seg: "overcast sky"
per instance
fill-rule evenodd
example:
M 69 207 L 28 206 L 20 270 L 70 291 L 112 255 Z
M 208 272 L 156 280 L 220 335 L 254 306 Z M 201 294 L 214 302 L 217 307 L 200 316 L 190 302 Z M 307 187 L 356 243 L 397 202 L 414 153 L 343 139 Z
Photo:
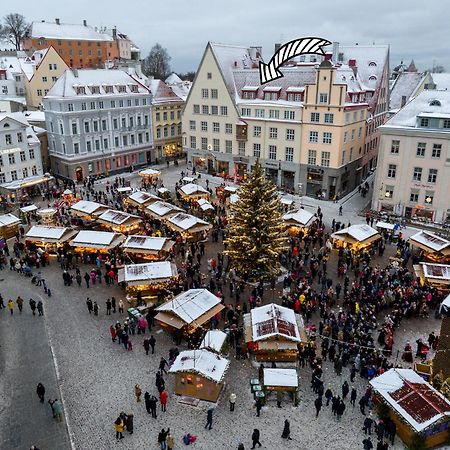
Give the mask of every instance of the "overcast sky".
M 450 0 L 435 0 L 426 2 L 415 0 L 376 0 L 360 2 L 345 0 L 320 0 L 316 1 L 292 0 L 269 1 L 265 0 L 171 0 L 162 2 L 155 0 L 79 0 L 75 1 L 47 0 L 23 0 L 17 4 L 7 3 L 12 12 L 22 13 L 29 21 L 42 20 L 52 21 L 57 17 L 64 23 L 81 23 L 84 18 L 89 24 L 100 26 L 117 26 L 121 32 L 128 34 L 141 49 L 142 57 L 146 56 L 154 43 L 159 42 L 167 49 L 172 58 L 171 65 L 174 71 L 196 70 L 206 45 L 208 41 L 247 45 L 262 45 L 264 59 L 270 59 L 275 42 L 284 42 L 304 36 L 317 36 L 347 44 L 363 43 L 391 44 L 391 65 L 397 65 L 401 59 L 408 63 L 413 57 L 419 70 L 432 67 L 433 63 L 442 65 L 450 72 L 450 35 L 448 25 L 450 10 Z M 2 8 L 2 12 L 8 13 L 7 8 Z

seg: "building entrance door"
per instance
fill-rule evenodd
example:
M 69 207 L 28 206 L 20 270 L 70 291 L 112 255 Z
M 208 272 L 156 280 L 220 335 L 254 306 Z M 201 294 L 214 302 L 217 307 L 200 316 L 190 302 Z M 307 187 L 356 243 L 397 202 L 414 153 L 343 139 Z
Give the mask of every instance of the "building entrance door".
M 82 167 L 77 167 L 75 171 L 76 178 L 77 182 L 79 182 L 83 181 L 83 171 Z

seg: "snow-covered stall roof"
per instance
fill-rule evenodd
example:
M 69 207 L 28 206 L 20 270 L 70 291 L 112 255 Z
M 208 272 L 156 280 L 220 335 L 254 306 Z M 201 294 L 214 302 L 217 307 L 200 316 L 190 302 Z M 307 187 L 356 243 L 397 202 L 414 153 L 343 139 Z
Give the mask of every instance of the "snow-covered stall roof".
M 208 349 L 220 353 L 221 351 L 227 336 L 223 331 L 219 330 L 210 330 L 206 332 L 206 333 L 200 345 L 200 349 Z
M 202 349 L 200 350 L 188 350 L 180 352 L 169 370 L 170 373 L 185 372 L 192 372 L 197 373 L 205 377 L 218 383 L 221 382 L 229 365 L 229 360 L 217 354 L 206 350 Z
M 170 190 L 164 187 L 160 187 L 162 188 L 158 188 L 157 191 L 158 192 L 161 194 L 170 193 Z
M 28 205 L 24 207 L 20 208 L 20 211 L 24 213 L 35 211 L 39 208 L 36 205 L 32 204 L 33 205 Z
M 98 231 L 85 230 L 81 230 L 77 235 L 70 243 L 70 245 L 75 247 L 94 248 L 109 248 L 117 245 L 122 242 L 125 238 L 125 236 L 119 233 Z
M 450 241 L 438 236 L 431 232 L 423 230 L 409 237 L 411 244 L 419 247 L 425 250 L 433 252 L 442 252 L 443 250 L 450 249 Z
M 140 205 L 142 205 L 151 201 L 156 201 L 161 200 L 159 197 L 153 194 L 143 191 L 137 191 L 128 196 L 128 199 Z
M 141 283 L 149 284 L 156 283 L 178 275 L 177 266 L 169 261 L 164 261 L 162 262 L 155 262 L 139 264 L 125 265 L 123 269 L 119 269 L 118 276 L 118 282 L 125 282 L 135 284 L 143 284 Z
M 158 170 L 150 168 L 148 168 L 139 172 L 139 175 L 144 177 L 147 176 L 151 176 L 156 177 L 161 175 L 161 172 Z
M 191 289 L 180 294 L 173 299 L 156 308 L 159 311 L 165 311 L 174 313 L 186 323 L 191 323 L 222 302 L 220 299 L 206 289 Z
M 184 213 L 178 213 L 168 219 L 168 223 L 173 225 L 184 231 L 188 231 L 196 227 L 201 226 L 202 228 L 207 227 L 205 228 L 211 227 L 211 224 L 195 216 Z
M 360 242 L 364 242 L 370 239 L 371 241 L 376 239 L 380 237 L 377 231 L 373 228 L 366 224 L 356 224 L 336 232 L 331 235 L 332 238 L 340 240 L 348 240 L 349 237 L 351 241 Z
M 52 216 L 57 213 L 57 209 L 55 208 L 42 208 L 37 211 L 37 214 L 41 216 Z
M 205 199 L 202 198 L 197 200 L 197 203 L 203 211 L 212 210 L 214 210 L 214 206 L 208 201 Z
M 191 177 L 186 176 L 182 178 L 182 182 L 186 184 L 195 183 L 193 182 L 197 179 L 193 177 Z
M 230 203 L 236 203 L 239 199 L 239 195 L 237 194 L 231 194 L 229 198 Z
M 99 220 L 107 223 L 117 225 L 121 225 L 130 220 L 131 219 L 135 219 L 132 221 L 141 221 L 141 218 L 139 216 L 130 214 L 123 211 L 115 210 L 110 209 L 106 211 L 99 216 Z
M 117 192 L 120 193 L 125 193 L 133 191 L 131 190 L 133 189 L 129 186 L 125 186 L 127 187 L 121 187 L 117 189 Z
M 293 310 L 273 303 L 252 309 L 250 313 L 251 315 L 252 337 L 253 342 L 255 342 L 276 336 L 281 336 L 284 338 L 297 342 L 301 341 L 299 329 L 296 315 Z
M 209 195 L 209 193 L 206 189 L 199 185 L 194 183 L 189 183 L 184 185 L 179 189 L 186 195 L 201 194 L 205 194 Z
M 393 231 L 395 228 L 395 224 L 390 223 L 381 221 L 378 221 L 376 224 L 376 228 L 380 228 L 389 230 Z
M 165 237 L 159 237 L 136 235 L 129 235 L 123 245 L 123 249 L 126 250 L 134 249 L 135 250 L 142 250 L 158 252 L 164 249 L 169 250 L 173 246 L 174 242 L 169 239 Z
M 12 214 L 8 213 L 9 214 L 0 215 L 0 227 L 8 226 L 12 226 L 13 225 L 18 224 L 21 222 L 19 218 L 18 218 Z
M 295 211 L 289 212 L 283 215 L 283 220 L 288 223 L 293 224 L 304 227 L 310 225 L 314 218 L 314 214 L 304 209 L 301 208 Z
M 431 263 L 423 263 L 423 262 L 419 264 L 423 267 L 422 268 L 425 278 L 436 279 L 446 281 L 450 283 L 450 265 L 439 264 Z
M 440 306 L 440 313 L 443 314 L 450 315 L 450 293 L 443 301 Z
M 74 193 L 69 189 L 67 189 L 63 191 L 63 195 L 71 195 Z
M 228 192 L 234 193 L 238 191 L 239 187 L 235 186 L 225 186 L 224 190 Z
M 373 379 L 369 382 L 377 393 L 417 432 L 421 432 L 436 422 L 442 419 L 450 416 L 450 401 L 446 399 L 443 395 L 428 383 L 412 369 L 400 369 L 394 368 Z
M 147 206 L 146 209 L 151 213 L 161 218 L 171 213 L 174 213 L 183 211 L 182 209 L 170 203 L 164 202 L 162 201 L 158 201 L 154 203 Z
M 264 368 L 263 373 L 263 382 L 264 386 L 292 387 L 298 387 L 298 375 L 295 369 L 269 368 Z
M 70 208 L 76 212 L 77 212 L 89 215 L 100 213 L 109 208 L 107 206 L 96 202 L 85 200 L 81 200 L 76 203 L 74 203 Z
M 25 235 L 26 240 L 34 241 L 53 242 L 57 242 L 64 241 L 68 240 L 76 234 L 76 230 L 70 229 L 72 228 L 36 225 L 31 227 L 29 231 Z

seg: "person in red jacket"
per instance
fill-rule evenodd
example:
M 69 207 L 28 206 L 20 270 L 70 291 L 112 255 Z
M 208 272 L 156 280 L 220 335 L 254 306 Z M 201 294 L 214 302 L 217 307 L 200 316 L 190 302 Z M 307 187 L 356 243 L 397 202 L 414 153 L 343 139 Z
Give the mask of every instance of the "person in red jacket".
M 116 337 L 117 335 L 115 327 L 112 324 L 110 327 L 110 332 L 112 340 L 112 342 L 115 342 L 116 341 Z
M 166 407 L 168 399 L 168 396 L 166 391 L 164 390 L 162 390 L 161 394 L 160 392 L 160 397 L 161 411 L 166 412 Z

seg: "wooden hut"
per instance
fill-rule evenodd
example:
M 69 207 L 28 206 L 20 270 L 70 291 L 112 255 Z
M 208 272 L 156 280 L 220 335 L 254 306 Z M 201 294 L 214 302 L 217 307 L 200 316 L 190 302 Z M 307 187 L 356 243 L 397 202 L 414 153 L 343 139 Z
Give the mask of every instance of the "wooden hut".
M 151 204 L 146 207 L 145 210 L 151 217 L 157 220 L 163 221 L 167 220 L 170 216 L 183 211 L 182 209 L 170 203 L 165 202 L 161 201 L 156 202 Z
M 161 305 L 157 309 L 158 313 L 156 319 L 161 327 L 173 333 L 180 331 L 191 334 L 204 325 L 213 317 L 221 312 L 224 308 L 220 299 L 206 289 L 191 289 L 180 294 L 173 299 Z
M 337 231 L 331 235 L 332 240 L 335 247 L 339 247 L 350 248 L 353 252 L 357 253 L 361 251 L 369 249 L 373 243 L 381 238 L 381 235 L 373 228 L 366 224 L 356 224 L 338 231 Z
M 205 239 L 208 231 L 212 228 L 211 224 L 195 216 L 181 212 L 168 218 L 167 225 L 173 230 L 180 233 L 185 238 L 190 241 L 197 241 Z
M 0 239 L 2 238 L 6 240 L 17 235 L 19 230 L 19 226 L 21 222 L 19 218 L 18 218 L 12 214 L 8 213 L 9 214 L 0 215 Z
M 168 189 L 164 187 L 161 187 L 157 189 L 157 191 L 160 197 L 164 200 L 170 200 L 171 198 L 171 191 Z
M 302 230 L 306 229 L 315 221 L 314 214 L 304 209 L 300 208 L 299 210 L 291 211 L 283 215 L 283 219 L 288 229 L 290 234 L 298 234 Z
M 244 326 L 245 340 L 250 351 L 254 353 L 257 361 L 271 361 L 288 362 L 297 360 L 299 348 L 299 345 L 307 343 L 307 339 L 302 318 L 291 309 L 278 305 L 272 303 L 267 305 L 252 309 L 250 313 L 244 315 Z
M 217 354 L 204 349 L 199 350 L 189 350 L 180 352 L 168 372 L 175 374 L 175 394 L 185 396 L 191 397 L 216 403 L 224 386 L 224 377 L 229 365 L 229 360 Z
M 395 422 L 397 434 L 408 446 L 416 432 L 425 438 L 426 447 L 430 448 L 448 442 L 448 429 L 450 418 L 450 401 L 415 372 L 411 369 L 402 369 L 394 368 L 369 381 L 375 393 L 376 401 L 386 403 L 390 410 L 390 417 Z
M 162 200 L 158 196 L 144 191 L 137 191 L 128 196 L 125 200 L 125 203 L 136 207 L 140 209 L 143 209 L 150 204 L 157 201 Z
M 105 253 L 116 248 L 125 240 L 125 236 L 119 233 L 87 230 L 83 230 L 78 232 L 78 233 L 73 240 L 69 242 L 76 252 L 81 252 Z
M 448 294 L 441 304 L 439 310 L 442 319 L 440 329 L 438 346 L 437 351 L 434 356 L 432 367 L 433 369 L 433 373 L 437 374 L 441 373 L 444 381 L 450 379 L 450 336 L 449 332 L 450 328 L 450 294 Z
M 178 190 L 179 194 L 180 194 L 182 199 L 188 201 L 195 201 L 202 198 L 205 199 L 209 199 L 209 193 L 206 189 L 199 185 L 195 183 L 189 183 L 181 186 Z
M 436 288 L 440 291 L 445 292 L 450 291 L 450 265 L 427 263 L 422 262 L 413 266 L 415 272 L 415 276 L 419 278 L 422 285 L 426 284 L 432 286 Z
M 62 246 L 69 241 L 77 234 L 77 230 L 71 228 L 52 226 L 36 225 L 31 227 L 29 231 L 25 235 L 25 240 L 48 252 L 55 252 L 58 247 Z
M 57 210 L 56 208 L 44 208 L 36 211 L 36 213 L 40 218 L 43 224 L 50 225 L 54 223 L 55 223 L 56 216 Z
M 98 218 L 98 223 L 102 225 L 103 228 L 119 233 L 128 233 L 135 232 L 142 227 L 142 220 L 139 216 L 127 213 L 123 211 L 109 209 L 101 214 Z
M 266 400 L 270 394 L 280 392 L 287 393 L 292 399 L 295 406 L 297 405 L 298 397 L 297 395 L 299 386 L 298 374 L 296 369 L 284 368 L 263 368 L 263 376 L 262 385 L 265 395 Z
M 201 211 L 206 214 L 209 213 L 214 212 L 215 210 L 214 206 L 207 200 L 202 198 L 203 199 L 198 199 L 196 202 L 198 205 Z
M 158 261 L 167 259 L 172 248 L 175 242 L 165 237 L 156 237 L 136 235 L 129 235 L 122 246 L 123 252 L 136 261 Z
M 71 205 L 71 211 L 76 215 L 81 218 L 85 220 L 92 220 L 96 219 L 104 212 L 111 208 L 107 206 L 96 202 L 85 200 L 81 200 Z
M 214 329 L 215 330 L 208 330 L 205 334 L 199 348 L 204 349 L 220 354 L 222 353 L 227 336 L 223 331 Z
M 422 250 L 424 260 L 437 263 L 450 263 L 450 241 L 447 240 L 428 231 L 423 230 L 409 237 L 408 241 L 411 245 Z

